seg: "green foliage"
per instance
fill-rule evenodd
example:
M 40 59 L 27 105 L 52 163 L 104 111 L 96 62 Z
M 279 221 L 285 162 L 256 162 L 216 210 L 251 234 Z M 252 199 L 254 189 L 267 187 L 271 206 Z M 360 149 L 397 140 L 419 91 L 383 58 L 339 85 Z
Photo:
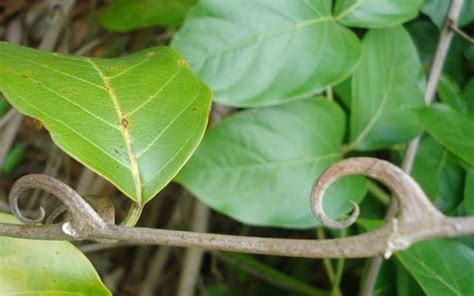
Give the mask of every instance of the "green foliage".
M 467 215 L 474 215 L 474 168 L 469 168 L 466 173 L 465 181 L 464 194 L 464 205 L 465 211 Z
M 462 92 L 463 101 L 465 102 L 467 110 L 467 113 L 471 115 L 471 117 L 474 113 L 474 77 L 469 80 Z
M 474 250 L 454 240 L 435 240 L 418 243 L 407 250 L 397 253 L 396 256 L 407 270 L 411 273 L 423 289 L 427 295 L 471 295 L 474 290 L 474 282 L 471 277 L 474 273 Z
M 426 1 L 422 9 L 422 12 L 427 15 L 438 28 L 441 28 L 446 16 L 450 3 L 450 1 L 442 0 L 426 0 Z M 463 4 L 460 17 L 458 22 L 458 26 L 462 27 L 467 25 L 474 20 L 474 1 L 470 0 L 466 0 Z
M 196 0 L 114 0 L 102 13 L 100 19 L 100 24 L 110 31 L 126 32 L 141 28 L 158 25 L 167 26 L 177 25 L 181 24 L 190 8 L 198 1 Z
M 464 177 L 462 168 L 459 164 L 457 158 L 447 151 L 437 142 L 430 138 L 426 138 L 421 143 L 419 147 L 411 174 L 420 185 L 426 194 L 440 210 L 445 211 L 452 210 L 461 200 L 463 179 Z
M 257 225 L 292 227 L 297 228 L 315 226 L 317 222 L 308 206 L 309 194 L 316 177 L 326 168 L 341 158 L 341 147 L 345 126 L 345 116 L 337 105 L 322 98 L 313 98 L 274 107 L 260 108 L 241 112 L 209 130 L 195 155 L 176 178 L 209 206 L 221 212 L 225 213 L 242 222 Z M 350 210 L 350 200 L 358 202 L 364 196 L 365 186 L 360 177 L 350 177 L 333 185 L 327 194 L 325 208 L 330 215 L 338 217 Z
M 94 268 L 87 258 L 75 247 L 69 242 L 34 240 L 0 237 L 0 295 L 63 295 L 67 294 L 82 295 L 111 295 L 100 279 Z M 16 223 L 15 217 L 0 212 L 0 223 Z
M 210 100 L 210 92 L 207 87 L 194 77 L 184 61 L 168 47 L 151 48 L 139 53 L 116 59 L 95 59 L 52 54 L 5 43 L 0 43 L 0 89 L 12 105 L 21 112 L 42 121 L 57 145 L 72 156 L 112 182 L 123 192 L 138 204 L 145 204 L 174 177 L 190 156 L 200 141 L 206 127 Z
M 0 177 L 9 175 L 16 167 L 21 161 L 23 157 L 25 149 L 24 145 L 20 144 L 17 144 L 9 151 L 0 167 Z
M 467 107 L 466 102 L 461 95 L 461 91 L 458 85 L 455 81 L 450 78 L 446 76 L 442 76 L 439 81 L 437 90 L 439 97 L 441 101 L 449 106 L 454 110 L 461 113 L 465 113 L 467 111 Z
M 423 126 L 428 133 L 446 147 L 450 151 L 468 163 L 469 165 L 474 166 L 474 139 L 472 135 L 474 128 L 474 119 L 456 112 L 446 105 L 436 104 L 434 106 L 418 111 L 418 117 Z
M 365 28 L 377 28 L 388 27 L 400 24 L 416 17 L 420 8 L 424 1 L 425 0 L 337 0 L 335 8 L 335 18 L 343 24 L 349 26 Z
M 351 147 L 360 150 L 370 150 L 390 147 L 395 144 L 407 142 L 421 131 L 414 110 L 423 106 L 424 76 L 415 47 L 406 31 L 402 27 L 398 26 L 388 29 L 377 29 L 369 31 L 364 38 L 362 46 L 362 55 L 360 63 L 353 76 L 352 80 L 351 133 Z
M 309 208 L 309 194 L 313 183 L 323 170 L 340 159 L 354 154 L 383 157 L 405 150 L 403 145 L 425 130 L 429 135 L 421 141 L 411 174 L 439 209 L 450 214 L 474 214 L 474 79 L 465 64 L 474 61 L 474 48 L 456 36 L 453 40 L 437 90 L 440 103 L 424 110 L 425 74 L 432 63 L 441 25 L 450 1 L 426 0 L 422 10 L 433 22 L 422 17 L 403 25 L 417 16 L 424 0 L 201 0 L 124 0 L 116 0 L 101 13 L 101 24 L 109 30 L 123 32 L 151 26 L 166 26 L 169 33 L 186 19 L 171 45 L 188 60 L 190 67 L 214 92 L 214 100 L 229 106 L 258 108 L 243 110 L 208 130 L 201 145 L 180 173 L 204 134 L 211 97 L 209 89 L 192 74 L 185 61 L 169 48 L 153 48 L 118 59 L 93 59 L 52 54 L 0 43 L 0 89 L 16 109 L 43 122 L 57 145 L 75 158 L 111 181 L 131 199 L 142 205 L 174 178 L 212 208 L 246 224 L 290 228 L 306 228 L 318 225 Z M 375 295 L 421 295 L 421 288 L 429 295 L 471 295 L 473 290 L 474 251 L 454 239 L 417 244 L 384 265 L 377 284 Z M 364 178 L 351 176 L 333 185 L 324 200 L 326 212 L 338 219 L 350 210 L 350 201 L 360 202 L 367 192 Z M 384 222 L 379 219 L 385 203 L 366 198 L 358 228 L 374 229 Z M 282 280 L 281 275 L 244 257 L 234 256 L 238 262 Z M 468 25 L 474 18 L 474 1 L 465 1 L 460 26 Z M 208 289 L 210 294 L 229 294 L 235 291 L 221 284 Z M 18 156 L 13 149 L 3 166 L 17 163 Z M 286 286 L 301 291 L 313 288 L 290 281 Z M 315 96 L 323 91 L 336 94 L 335 99 Z M 61 243 L 73 260 L 77 257 L 76 251 Z M 0 115 L 7 110 L 7 103 L 0 98 Z M 13 257 L 16 246 L 7 245 L 6 249 Z M 108 293 L 97 280 L 99 293 Z M 67 280 L 59 273 L 49 277 Z M 92 284 L 98 276 L 90 270 Z M 81 286 L 84 280 L 80 278 L 73 283 Z M 39 246 L 31 242 L 20 247 Z M 5 272 L 16 274 L 13 266 Z M 373 197 L 375 183 L 370 183 Z M 347 27 L 367 29 L 353 31 Z M 41 259 L 31 255 L 35 263 Z
M 198 76 L 211 86 L 215 96 L 214 100 L 231 106 L 252 107 L 277 104 L 303 98 L 341 81 L 355 69 L 360 52 L 359 41 L 353 32 L 337 24 L 331 14 L 331 1 L 327 0 L 314 1 L 272 0 L 249 1 L 245 0 L 222 1 L 218 0 L 203 0 L 193 9 L 180 31 L 175 35 L 172 44 L 189 62 L 191 67 Z

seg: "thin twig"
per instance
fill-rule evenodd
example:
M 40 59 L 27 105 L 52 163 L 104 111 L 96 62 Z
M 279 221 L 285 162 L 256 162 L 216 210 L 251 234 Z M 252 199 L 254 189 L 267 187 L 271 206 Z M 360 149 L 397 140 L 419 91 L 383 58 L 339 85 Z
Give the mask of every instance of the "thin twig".
M 452 30 L 461 37 L 467 41 L 472 44 L 474 44 L 474 37 L 469 36 L 469 35 L 462 30 L 456 25 L 453 24 L 451 27 Z
M 20 113 L 15 113 L 6 126 L 3 131 L 0 132 L 0 137 L 1 141 L 0 148 L 0 167 L 2 166 L 9 151 L 11 146 L 13 143 L 16 136 L 17 132 L 20 127 L 23 117 Z
M 171 253 L 171 247 L 167 246 L 161 246 L 155 253 L 151 260 L 148 271 L 141 285 L 140 296 L 150 296 L 155 295 L 155 290 L 159 282 L 158 279 L 162 278 L 162 273 Z M 166 226 L 166 229 L 173 228 L 179 219 L 180 213 L 180 207 L 176 204 L 173 212 Z M 181 202 L 183 196 L 181 195 L 177 203 Z
M 335 277 L 335 273 L 331 260 L 327 258 L 324 258 L 323 260 L 323 264 L 328 278 L 330 282 L 333 282 Z M 320 240 L 324 240 L 325 238 L 324 228 L 322 227 L 318 227 L 316 228 L 317 238 Z
M 19 114 L 18 113 L 15 108 L 11 108 L 0 120 L 0 130 L 11 120 L 14 118 L 15 114 Z
M 188 248 L 186 251 L 182 265 L 182 269 L 179 283 L 177 295 L 182 296 L 192 296 L 194 293 L 204 252 L 203 249 L 195 248 Z M 207 232 L 209 220 L 209 208 L 204 204 L 198 200 L 195 200 L 195 204 L 193 214 L 191 230 L 197 232 Z
M 425 102 L 427 106 L 431 105 L 435 98 L 438 83 L 440 79 L 445 60 L 450 47 L 453 36 L 452 25 L 457 26 L 464 0 L 452 0 L 451 5 L 449 9 L 448 14 L 442 29 L 428 79 L 425 95 Z M 361 295 L 364 296 L 372 295 L 372 292 L 375 286 L 376 280 L 382 264 L 383 258 L 379 257 L 371 258 L 367 275 L 365 280 L 361 286 Z M 402 163 L 402 167 L 403 171 L 409 173 L 412 168 L 420 141 L 420 136 L 418 136 L 409 143 Z M 386 215 L 386 219 L 392 219 L 397 214 L 397 200 L 392 198 Z

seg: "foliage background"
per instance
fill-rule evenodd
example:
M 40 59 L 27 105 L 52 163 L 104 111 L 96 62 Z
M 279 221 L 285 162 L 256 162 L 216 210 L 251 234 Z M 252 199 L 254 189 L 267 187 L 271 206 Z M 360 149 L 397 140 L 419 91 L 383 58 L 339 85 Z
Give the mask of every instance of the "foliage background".
M 437 105 L 426 110 L 423 103 L 426 78 L 449 1 L 351 1 L 250 1 L 186 0 L 124 1 L 118 0 L 110 4 L 100 1 L 80 1 L 74 7 L 58 48 L 60 52 L 74 52 L 92 44 L 83 54 L 94 57 L 118 57 L 160 44 L 169 45 L 185 58 L 196 75 L 209 85 L 213 93 L 213 119 L 228 117 L 208 130 L 197 151 L 175 180 L 182 185 L 170 184 L 147 205 L 139 225 L 152 227 L 193 228 L 191 216 L 195 196 L 214 210 L 209 217 L 209 232 L 300 238 L 340 237 L 371 229 L 383 218 L 389 193 L 377 184 L 356 177 L 346 178 L 330 189 L 325 208 L 336 218 L 348 212 L 350 199 L 361 204 L 362 214 L 357 224 L 346 231 L 328 231 L 320 229 L 309 211 L 308 198 L 312 184 L 319 173 L 340 158 L 358 155 L 369 155 L 400 163 L 407 142 L 425 130 L 412 174 L 440 210 L 452 216 L 474 214 L 474 140 L 472 135 L 474 102 L 474 47 L 458 36 L 454 38 L 437 92 Z M 206 253 L 198 277 L 197 293 L 205 295 L 319 294 L 325 291 L 350 295 L 359 288 L 366 266 L 365 260 L 342 260 L 328 261 L 217 253 Z M 474 290 L 470 274 L 474 273 L 474 244 L 471 237 L 421 243 L 385 262 L 377 282 L 375 295 L 447 294 L 470 295 Z M 0 194 L 5 197 L 12 182 L 25 173 L 44 172 L 62 178 L 87 193 L 103 193 L 115 197 L 122 195 L 110 184 L 55 148 L 45 131 L 35 127 L 33 120 L 27 118 L 1 166 Z M 160 293 L 173 295 L 180 280 L 182 250 L 172 248 L 164 261 L 159 261 L 156 248 L 126 246 L 87 254 L 111 291 L 119 295 L 134 295 L 159 289 Z M 23 31 L 22 43 L 35 48 L 41 38 L 46 19 L 41 13 L 28 22 L 35 9 L 44 11 L 45 2 L 6 1 L 2 16 L 2 40 L 6 37 L 14 21 L 21 20 Z M 473 32 L 474 1 L 466 0 L 459 25 L 468 34 Z M 120 215 L 127 199 L 114 198 Z M 1 114 L 7 113 L 8 105 L 3 98 L 0 102 Z M 156 273 L 156 264 L 163 264 L 164 268 Z M 82 245 L 86 252 L 91 245 Z

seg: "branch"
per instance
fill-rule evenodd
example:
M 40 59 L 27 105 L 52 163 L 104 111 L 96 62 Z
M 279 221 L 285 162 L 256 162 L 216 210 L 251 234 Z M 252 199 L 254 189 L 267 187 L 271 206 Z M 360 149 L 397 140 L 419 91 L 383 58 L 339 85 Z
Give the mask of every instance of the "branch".
M 439 38 L 437 47 L 430 71 L 425 94 L 425 102 L 427 106 L 431 105 L 435 98 L 437 87 L 453 36 L 452 26 L 457 26 L 464 0 L 452 0 L 448 13 Z M 361 288 L 361 295 L 371 295 L 374 288 L 377 277 L 382 264 L 382 258 L 378 257 L 370 260 L 367 276 Z M 420 136 L 418 136 L 408 144 L 402 164 L 402 169 L 409 174 L 413 165 L 420 141 Z M 397 200 L 392 198 L 386 215 L 386 219 L 391 219 L 396 216 L 397 208 Z
M 42 175 L 30 175 L 20 178 L 13 186 L 9 197 L 18 218 L 16 202 L 21 194 L 27 190 L 40 188 L 52 194 L 64 202 L 70 213 L 70 220 L 63 223 L 50 225 L 24 225 L 0 223 L 0 235 L 21 238 L 55 240 L 76 240 L 119 241 L 123 243 L 129 243 L 176 246 L 181 247 L 199 247 L 207 249 L 284 256 L 318 258 L 359 258 L 383 255 L 389 257 L 392 253 L 406 248 L 418 241 L 433 238 L 462 236 L 474 234 L 474 217 L 453 218 L 445 216 L 434 207 L 416 182 L 399 168 L 391 163 L 373 158 L 363 157 L 342 160 L 323 173 L 314 185 L 311 198 L 312 209 L 320 217 L 329 221 L 320 205 L 326 190 L 332 182 L 346 175 L 359 174 L 375 178 L 383 183 L 397 195 L 401 208 L 399 217 L 391 219 L 379 229 L 355 236 L 336 239 L 318 240 L 287 239 L 254 237 L 145 228 L 132 228 L 108 223 L 86 202 L 72 189 L 56 179 Z M 337 226 L 342 222 L 332 222 Z

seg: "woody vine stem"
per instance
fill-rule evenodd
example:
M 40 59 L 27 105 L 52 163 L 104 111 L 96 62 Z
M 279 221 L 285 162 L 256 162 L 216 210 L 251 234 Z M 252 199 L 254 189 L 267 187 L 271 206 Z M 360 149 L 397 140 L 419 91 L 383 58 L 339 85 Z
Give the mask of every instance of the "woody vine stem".
M 333 221 L 326 215 L 322 205 L 323 196 L 330 185 L 341 177 L 354 174 L 359 174 L 373 178 L 381 182 L 393 191 L 399 202 L 400 208 L 398 217 L 391 219 L 379 229 L 366 233 L 338 239 L 310 240 L 252 237 L 156 229 L 116 225 L 106 221 L 77 193 L 67 185 L 54 178 L 44 175 L 28 175 L 21 178 L 14 184 L 10 192 L 9 199 L 12 211 L 25 225 L 0 223 L 0 235 L 21 238 L 49 240 L 93 240 L 101 242 L 124 242 L 142 244 L 165 245 L 184 247 L 194 246 L 209 249 L 272 255 L 318 258 L 357 258 L 383 255 L 387 258 L 394 252 L 404 249 L 418 241 L 433 238 L 474 235 L 474 217 L 446 217 L 434 207 L 416 182 L 398 167 L 386 161 L 367 157 L 359 157 L 342 160 L 331 167 L 318 178 L 313 187 L 310 199 L 313 212 L 326 226 L 338 228 L 349 226 L 357 219 L 359 209 L 356 203 L 350 217 L 343 221 Z M 68 207 L 69 215 L 67 221 L 55 224 L 43 225 L 34 225 L 20 213 L 17 201 L 24 192 L 38 188 L 46 191 L 58 198 Z

